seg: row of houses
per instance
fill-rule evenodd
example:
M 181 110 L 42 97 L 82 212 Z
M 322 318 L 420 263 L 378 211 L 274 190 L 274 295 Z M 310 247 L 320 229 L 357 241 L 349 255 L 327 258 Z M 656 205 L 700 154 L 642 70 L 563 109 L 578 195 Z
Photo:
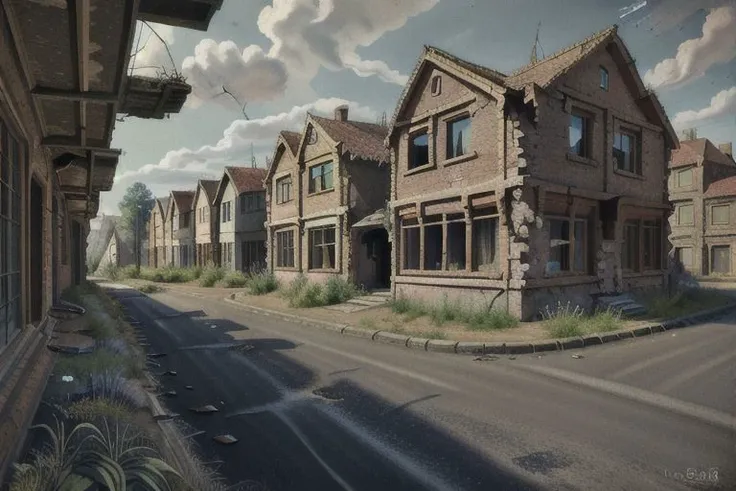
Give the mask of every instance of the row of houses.
M 672 230 L 680 260 L 691 267 L 703 261 L 711 266 L 694 272 L 733 274 L 735 213 L 732 186 L 718 179 L 736 174 L 733 158 L 701 140 L 681 144 L 655 94 L 644 86 L 631 56 L 614 25 L 555 54 L 506 74 L 466 61 L 434 47 L 425 48 L 399 100 L 388 126 L 350 120 L 348 107 L 338 107 L 332 119 L 309 114 L 300 133 L 281 131 L 268 171 L 227 167 L 220 183 L 200 181 L 196 190 L 160 199 L 150 223 L 153 263 L 196 264 L 211 260 L 243 271 L 262 261 L 283 282 L 302 275 L 319 282 L 337 274 L 369 288 L 390 288 L 394 295 L 424 299 L 459 298 L 501 308 L 525 320 L 533 318 L 547 305 L 566 300 L 590 308 L 598 297 L 643 288 L 665 288 L 668 284 L 672 205 L 668 197 L 668 181 L 677 183 L 675 215 Z M 720 228 L 703 243 L 699 230 L 701 213 Z M 720 170 L 708 171 L 713 160 Z

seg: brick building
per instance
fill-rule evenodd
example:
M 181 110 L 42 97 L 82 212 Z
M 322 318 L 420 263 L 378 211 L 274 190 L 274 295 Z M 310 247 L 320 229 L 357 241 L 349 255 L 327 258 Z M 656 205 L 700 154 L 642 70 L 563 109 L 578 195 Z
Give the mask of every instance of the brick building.
M 55 357 L 45 347 L 57 322 L 49 314 L 64 289 L 83 280 L 86 274 L 85 250 L 90 219 L 97 215 L 100 193 L 111 190 L 120 151 L 109 148 L 118 112 L 132 117 L 163 118 L 166 114 L 179 111 L 192 87 L 175 79 L 151 79 L 127 74 L 137 19 L 148 19 L 167 24 L 205 28 L 223 0 L 180 0 L 174 13 L 155 0 L 116 0 L 52 1 L 0 0 L 0 450 L 0 485 L 22 446 L 22 438 L 41 396 Z
M 197 266 L 206 266 L 209 264 L 217 264 L 219 256 L 219 251 L 217 246 L 219 242 L 219 216 L 218 209 L 214 204 L 215 199 L 219 182 L 215 180 L 199 180 L 194 198 L 195 242 L 195 261 Z
M 266 172 L 264 168 L 225 167 L 224 174 L 218 185 L 213 205 L 219 209 L 218 239 L 219 249 L 219 264 L 227 269 L 248 272 L 264 268 L 266 256 L 265 246 L 266 238 L 265 224 L 266 214 L 264 180 Z
M 597 295 L 667 284 L 666 242 L 669 207 L 665 182 L 669 152 L 679 142 L 656 96 L 645 88 L 628 51 L 614 26 L 544 59 L 532 63 L 508 75 L 457 58 L 438 49 L 427 46 L 400 99 L 386 139 L 392 153 L 391 194 L 393 254 L 392 271 L 394 294 L 428 299 L 457 298 L 503 309 L 525 320 L 535 318 L 545 306 L 568 301 L 591 308 Z
M 192 209 L 194 199 L 195 191 L 171 191 L 170 195 L 168 216 L 170 216 L 171 230 L 171 256 L 173 265 L 179 267 L 189 267 L 194 265 L 195 235 L 195 224 Z
M 166 218 L 169 207 L 169 203 L 170 197 L 155 198 L 153 209 L 151 211 L 148 223 L 148 239 L 149 265 L 152 267 L 162 267 L 167 265 L 171 253 L 167 254 L 166 243 L 167 234 L 166 227 Z
M 673 207 L 670 219 L 671 233 L 670 239 L 674 248 L 674 255 L 686 270 L 697 277 L 710 275 L 736 276 L 736 200 L 736 163 L 733 159 L 731 143 L 716 147 L 709 140 L 702 138 L 693 140 L 682 140 L 680 149 L 674 151 L 669 165 L 670 173 L 668 180 L 669 194 Z
M 268 213 L 268 267 L 283 281 L 289 281 L 301 273 L 307 275 L 310 280 L 323 281 L 338 274 L 368 287 L 388 287 L 390 259 L 388 235 L 381 220 L 364 220 L 386 205 L 389 184 L 388 152 L 383 143 L 387 129 L 380 125 L 349 120 L 348 107 L 342 106 L 336 109 L 334 120 L 308 114 L 302 135 L 283 131 L 278 139 L 273 160 L 266 178 Z

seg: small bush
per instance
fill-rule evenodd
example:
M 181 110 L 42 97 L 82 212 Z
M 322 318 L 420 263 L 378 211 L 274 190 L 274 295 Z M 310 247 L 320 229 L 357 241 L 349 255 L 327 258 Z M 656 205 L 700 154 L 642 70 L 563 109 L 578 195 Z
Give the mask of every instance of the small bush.
M 126 279 L 137 279 L 140 277 L 140 273 L 135 265 L 131 265 L 120 268 L 120 277 Z
M 253 295 L 263 295 L 274 291 L 278 289 L 279 285 L 278 281 L 274 275 L 266 272 L 263 272 L 252 275 L 250 278 L 248 284 L 249 293 Z
M 390 303 L 393 313 L 404 314 L 404 320 L 408 322 L 425 315 L 429 317 L 435 325 L 440 326 L 449 322 L 454 322 L 464 324 L 471 330 L 498 330 L 512 328 L 518 326 L 519 321 L 506 311 L 466 305 L 458 301 L 451 301 L 446 297 L 439 303 L 435 305 L 427 304 L 403 297 L 399 297 Z
M 138 289 L 140 292 L 148 294 L 156 293 L 164 291 L 164 288 L 156 284 L 152 283 L 147 283 L 147 284 L 140 286 Z
M 519 320 L 506 311 L 494 309 L 479 309 L 468 313 L 464 319 L 464 322 L 467 323 L 469 329 L 477 331 L 498 330 L 513 328 L 519 325 Z
M 93 422 L 103 418 L 119 421 L 128 421 L 132 419 L 133 415 L 129 407 L 123 404 L 102 398 L 94 399 L 90 398 L 86 398 L 71 404 L 67 409 L 69 416 L 79 421 L 88 421 Z
M 331 305 L 343 303 L 357 296 L 360 291 L 356 285 L 349 281 L 341 277 L 333 276 L 327 282 L 324 287 L 323 296 L 325 305 Z
M 112 370 L 122 370 L 125 375 L 132 378 L 138 378 L 142 375 L 143 369 L 143 362 L 142 357 L 130 352 L 123 354 L 113 352 L 108 348 L 104 347 L 96 349 L 90 354 L 71 356 L 60 356 L 54 369 L 57 374 L 62 375 L 71 375 L 79 380 L 87 380 L 92 374 L 106 372 Z
M 239 271 L 230 271 L 225 274 L 223 279 L 221 280 L 222 284 L 225 288 L 242 288 L 246 286 L 249 279 L 246 275 Z
M 201 271 L 199 278 L 199 285 L 203 287 L 214 287 L 216 283 L 224 278 L 225 274 L 224 269 L 217 267 L 208 267 Z
M 410 322 L 410 321 L 423 316 L 427 313 L 426 307 L 422 303 L 403 297 L 399 297 L 389 303 L 393 312 L 399 314 L 404 314 L 405 318 L 405 321 Z
M 100 270 L 100 274 L 104 277 L 112 280 L 116 280 L 120 278 L 120 270 L 116 264 L 109 262 L 104 265 Z
M 553 308 L 546 306 L 542 316 L 545 322 L 545 326 L 553 337 L 562 338 L 580 336 L 587 334 L 617 330 L 622 328 L 620 312 L 612 309 L 600 310 L 589 316 L 580 306 L 574 306 L 569 302 L 565 304 L 559 303 Z
M 333 277 L 328 280 L 326 284 L 314 283 L 310 283 L 305 276 L 299 276 L 291 282 L 287 288 L 283 290 L 283 296 L 288 300 L 291 307 L 300 308 L 309 308 L 342 303 L 356 296 L 360 290 L 353 284 L 347 280 L 339 277 Z
M 135 408 L 143 407 L 146 403 L 146 397 L 137 386 L 125 377 L 122 369 L 111 368 L 107 370 L 92 373 L 88 378 L 88 390 L 92 399 L 96 399 L 103 398 L 113 402 L 129 406 Z

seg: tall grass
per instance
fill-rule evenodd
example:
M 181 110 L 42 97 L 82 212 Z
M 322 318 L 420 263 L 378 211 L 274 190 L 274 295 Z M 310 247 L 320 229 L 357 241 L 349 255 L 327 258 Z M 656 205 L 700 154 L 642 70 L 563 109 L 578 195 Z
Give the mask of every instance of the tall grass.
M 721 306 L 733 300 L 722 293 L 711 289 L 692 288 L 688 288 L 677 291 L 672 296 L 662 292 L 650 293 L 641 295 L 638 299 L 647 310 L 647 314 L 652 317 L 659 318 L 674 318 L 687 315 L 695 312 Z
M 199 277 L 199 285 L 203 287 L 214 287 L 216 283 L 224 278 L 226 273 L 224 269 L 219 267 L 206 267 L 201 273 Z
M 274 291 L 278 289 L 279 283 L 275 276 L 271 273 L 265 272 L 260 272 L 250 276 L 247 286 L 251 295 L 263 295 Z
M 299 276 L 290 283 L 287 287 L 282 290 L 282 295 L 288 300 L 290 307 L 301 308 L 309 308 L 343 303 L 355 297 L 360 293 L 360 289 L 349 281 L 341 277 L 333 276 L 324 284 L 309 282 L 305 276 Z
M 546 306 L 542 314 L 544 321 L 544 326 L 553 337 L 562 338 L 580 336 L 587 334 L 606 332 L 621 329 L 623 325 L 620 312 L 613 309 L 599 310 L 590 315 L 582 308 L 569 302 L 565 304 L 559 302 L 555 307 Z
M 518 326 L 519 321 L 507 312 L 502 310 L 489 308 L 484 306 L 466 304 L 459 301 L 452 301 L 445 297 L 437 303 L 426 303 L 402 297 L 398 297 L 390 303 L 393 312 L 404 315 L 405 321 L 410 321 L 427 315 L 437 327 L 452 322 L 464 324 L 471 330 L 483 331 L 508 329 Z
M 249 277 L 243 273 L 239 271 L 228 271 L 224 276 L 221 281 L 222 285 L 226 288 L 241 288 L 245 287 L 248 283 Z

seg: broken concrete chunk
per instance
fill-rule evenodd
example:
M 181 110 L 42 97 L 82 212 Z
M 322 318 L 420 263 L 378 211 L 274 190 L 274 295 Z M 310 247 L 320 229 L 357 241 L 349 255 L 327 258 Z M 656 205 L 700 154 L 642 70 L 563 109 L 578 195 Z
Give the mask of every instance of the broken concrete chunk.
M 193 386 L 189 385 L 188 385 L 184 387 L 188 390 L 193 390 Z
M 172 370 L 170 370 L 165 372 L 164 371 L 163 375 L 173 376 L 177 376 L 177 372 Z
M 147 354 L 147 357 L 152 359 L 164 357 L 166 356 L 166 353 L 150 353 L 152 354 Z
M 577 359 L 581 359 L 585 357 L 581 354 L 574 354 L 573 353 L 572 358 Z
M 485 355 L 478 357 L 474 358 L 474 361 L 495 361 L 499 359 L 499 357 L 494 355 Z
M 236 443 L 239 440 L 233 436 L 229 434 L 224 434 L 226 435 L 220 435 L 213 437 L 213 441 L 214 440 L 219 443 L 227 445 Z
M 220 411 L 215 407 L 216 406 L 211 405 L 206 405 L 198 407 L 190 408 L 192 411 L 200 414 L 204 414 L 216 412 Z
M 168 391 L 164 394 L 168 397 L 175 397 L 177 394 L 175 390 L 169 390 L 171 391 Z
M 59 333 L 57 337 L 48 344 L 48 348 L 53 351 L 68 354 L 83 354 L 90 353 L 94 350 L 95 343 L 94 339 L 88 336 L 74 333 Z

